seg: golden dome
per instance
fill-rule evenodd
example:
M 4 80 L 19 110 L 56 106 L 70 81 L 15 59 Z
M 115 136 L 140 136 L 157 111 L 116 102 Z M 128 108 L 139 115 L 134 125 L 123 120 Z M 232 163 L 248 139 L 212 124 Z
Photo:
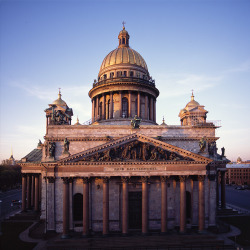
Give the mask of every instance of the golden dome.
M 148 71 L 147 65 L 145 61 L 141 55 L 136 51 L 129 47 L 129 39 L 130 37 L 124 26 L 123 27 L 118 36 L 119 44 L 118 48 L 115 49 L 108 54 L 104 59 L 101 65 L 99 73 L 99 77 L 104 71 L 107 71 L 105 69 L 109 67 L 109 66 L 125 64 L 133 65 L 141 67 L 145 70 Z
M 131 64 L 136 65 L 142 67 L 148 71 L 148 69 L 145 61 L 141 55 L 136 51 L 132 49 L 129 47 L 125 47 L 121 48 L 118 48 L 110 52 L 104 59 L 101 65 L 100 70 L 101 71 L 105 68 L 112 65 L 123 64 Z
M 67 106 L 66 102 L 65 101 L 61 99 L 61 93 L 59 89 L 58 99 L 56 99 L 53 103 L 53 104 L 61 106 Z

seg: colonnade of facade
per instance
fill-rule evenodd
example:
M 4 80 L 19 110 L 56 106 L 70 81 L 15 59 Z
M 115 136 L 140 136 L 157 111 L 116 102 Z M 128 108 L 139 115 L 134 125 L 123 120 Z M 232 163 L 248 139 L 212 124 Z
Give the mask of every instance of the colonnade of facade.
M 129 187 L 130 177 L 121 177 L 122 188 L 121 223 L 121 230 L 123 235 L 127 235 L 129 228 Z M 149 177 L 141 176 L 142 192 L 142 234 L 146 235 L 149 231 Z M 70 199 L 69 184 L 73 178 L 63 177 L 63 233 L 62 238 L 66 238 L 69 237 L 69 229 L 70 211 L 69 204 Z M 160 176 L 161 186 L 161 233 L 166 233 L 168 230 L 168 203 L 167 190 L 168 182 L 170 177 L 166 176 Z M 89 185 L 91 178 L 83 177 L 83 199 L 83 228 L 82 235 L 87 237 L 90 231 L 90 227 L 89 223 L 90 219 L 89 202 L 90 199 L 89 194 Z M 198 230 L 202 232 L 205 228 L 205 191 L 204 184 L 205 176 L 195 177 L 198 182 Z M 186 184 L 187 176 L 176 176 L 176 177 L 180 183 L 180 214 L 179 231 L 183 234 L 186 230 Z M 110 177 L 103 177 L 103 214 L 103 235 L 109 234 L 109 185 Z
M 106 120 L 110 119 L 119 118 L 131 118 L 135 115 L 145 120 L 149 120 L 155 122 L 156 122 L 156 98 L 151 95 L 137 91 L 121 91 L 113 92 L 100 94 L 92 98 L 92 121 Z M 114 104 L 114 96 L 116 93 L 116 101 L 118 100 L 119 104 L 115 109 Z M 132 106 L 134 102 L 134 107 Z
M 22 176 L 22 211 L 30 210 L 33 208 L 37 213 L 40 209 L 40 199 L 41 195 L 40 190 L 40 183 L 39 178 L 40 180 L 40 174 L 27 174 L 23 173 Z

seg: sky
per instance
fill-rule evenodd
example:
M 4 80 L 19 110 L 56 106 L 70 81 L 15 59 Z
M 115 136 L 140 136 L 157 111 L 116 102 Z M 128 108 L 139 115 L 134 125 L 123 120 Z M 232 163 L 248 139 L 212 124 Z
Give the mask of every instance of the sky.
M 20 159 L 36 147 L 39 139 L 44 140 L 46 121 L 44 110 L 58 97 L 58 88 L 61 88 L 62 98 L 74 112 L 72 124 L 76 123 L 77 115 L 81 124 L 91 118 L 91 101 L 88 94 L 93 82 L 97 77 L 102 61 L 109 52 L 118 47 L 118 35 L 122 27 L 122 21 L 126 22 L 125 26 L 130 35 L 130 47 L 139 52 L 146 61 L 150 74 L 155 81 L 160 94 L 157 100 L 157 122 L 161 125 L 163 116 L 167 125 L 180 125 L 178 114 L 190 100 L 192 88 L 196 100 L 208 110 L 207 120 L 213 121 L 222 126 L 216 130 L 218 153 L 225 147 L 225 154 L 231 161 L 235 161 L 239 155 L 243 160 L 250 160 L 250 52 L 250 0 L 89 0 L 42 0 L 1 0 L 0 5 L 0 162 L 10 157 L 12 147 L 14 159 Z

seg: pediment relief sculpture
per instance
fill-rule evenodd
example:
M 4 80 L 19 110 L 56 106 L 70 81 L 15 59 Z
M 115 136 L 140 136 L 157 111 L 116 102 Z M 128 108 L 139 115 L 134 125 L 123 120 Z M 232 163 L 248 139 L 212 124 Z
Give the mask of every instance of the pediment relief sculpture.
M 84 161 L 98 162 L 119 161 L 194 161 L 192 158 L 183 156 L 175 152 L 172 152 L 150 144 L 148 143 L 138 141 L 134 141 L 129 143 L 112 148 L 108 148 L 106 149 L 84 157 L 77 160 Z

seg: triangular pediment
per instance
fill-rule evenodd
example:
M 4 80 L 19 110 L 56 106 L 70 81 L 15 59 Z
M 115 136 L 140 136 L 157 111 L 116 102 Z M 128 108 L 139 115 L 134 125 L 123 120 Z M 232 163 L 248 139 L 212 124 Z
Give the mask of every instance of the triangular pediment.
M 159 140 L 148 137 L 144 135 L 138 134 L 135 133 L 104 144 L 84 151 L 70 156 L 66 158 L 60 160 L 59 162 L 63 163 L 100 162 L 128 162 L 139 161 L 146 162 L 144 161 L 157 162 L 172 162 L 181 161 L 205 163 L 209 163 L 211 160 L 205 157 L 172 145 Z

